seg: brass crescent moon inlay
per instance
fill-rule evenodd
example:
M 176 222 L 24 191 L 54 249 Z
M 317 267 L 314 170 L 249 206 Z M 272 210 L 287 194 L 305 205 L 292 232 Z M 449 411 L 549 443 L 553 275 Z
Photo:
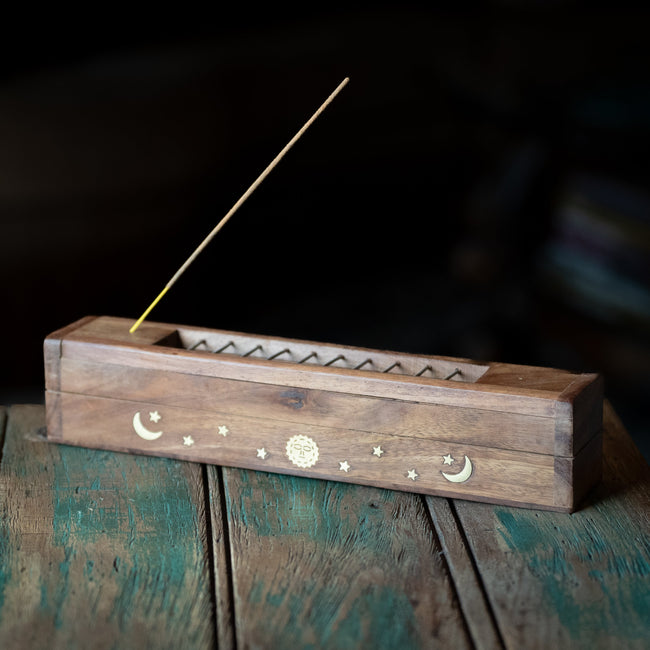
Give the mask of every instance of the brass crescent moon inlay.
M 134 414 L 133 420 L 133 427 L 136 434 L 145 440 L 149 441 L 153 441 L 159 438 L 163 433 L 163 431 L 154 432 L 150 431 L 142 424 L 141 419 L 140 413 L 139 411 Z
M 460 472 L 456 474 L 452 474 L 441 472 L 442 476 L 447 480 L 451 482 L 458 483 L 462 483 L 467 481 L 471 477 L 473 470 L 472 461 L 465 455 L 465 463 L 464 467 Z

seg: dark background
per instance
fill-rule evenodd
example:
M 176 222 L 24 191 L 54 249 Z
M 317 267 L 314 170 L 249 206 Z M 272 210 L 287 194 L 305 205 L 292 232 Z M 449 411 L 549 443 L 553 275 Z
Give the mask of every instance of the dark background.
M 153 320 L 390 349 L 601 372 L 608 396 L 646 455 L 650 438 L 645 410 L 650 391 L 650 212 L 649 184 L 650 106 L 648 12 L 623 3 L 506 1 L 448 5 L 393 3 L 289 9 L 231 9 L 212 17 L 190 9 L 165 12 L 40 17 L 7 21 L 0 70 L 0 304 L 4 342 L 0 378 L 0 403 L 42 400 L 42 339 L 50 332 L 88 313 L 137 318 L 182 262 L 345 75 L 352 81 L 152 313 Z

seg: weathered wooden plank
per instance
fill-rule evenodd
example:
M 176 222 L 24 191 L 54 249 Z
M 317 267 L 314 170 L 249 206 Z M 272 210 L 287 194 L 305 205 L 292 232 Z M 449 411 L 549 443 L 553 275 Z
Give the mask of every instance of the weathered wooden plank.
M 604 424 L 604 474 L 602 482 L 591 494 L 585 507 L 572 515 L 514 509 L 456 501 L 455 506 L 478 567 L 503 638 L 508 648 L 647 648 L 650 637 L 650 469 L 610 407 L 606 406 Z
M 69 334 L 79 328 L 82 328 L 84 324 L 92 322 L 96 317 L 87 316 L 60 329 L 49 335 L 45 340 L 43 345 L 45 378 L 46 384 L 50 389 L 56 391 L 60 390 L 60 378 L 61 348 L 63 339 Z
M 472 647 L 438 542 L 421 498 L 392 491 L 236 469 L 223 469 L 231 546 L 237 644 L 241 647 L 305 648 L 385 648 Z
M 43 407 L 19 406 L 10 409 L 0 477 L 0 648 L 55 648 L 212 647 L 214 643 L 214 623 L 208 542 L 206 536 L 202 467 L 165 459 L 137 457 L 47 444 L 38 432 L 44 425 Z

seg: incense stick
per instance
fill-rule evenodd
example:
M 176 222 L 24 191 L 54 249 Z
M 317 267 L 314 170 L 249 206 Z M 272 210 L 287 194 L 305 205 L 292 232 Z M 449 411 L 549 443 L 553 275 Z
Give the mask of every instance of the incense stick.
M 130 333 L 134 333 L 151 311 L 178 279 L 192 263 L 233 215 L 257 188 L 284 156 L 332 101 L 350 80 L 346 77 L 279 153 L 251 185 L 215 227 L 199 245 L 176 272 L 159 294 L 130 329 Z

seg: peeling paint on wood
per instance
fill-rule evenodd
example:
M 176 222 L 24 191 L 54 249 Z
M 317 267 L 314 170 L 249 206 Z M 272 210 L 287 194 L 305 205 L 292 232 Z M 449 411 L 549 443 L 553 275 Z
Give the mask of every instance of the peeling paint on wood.
M 389 648 L 427 648 L 442 642 L 453 648 L 469 647 L 470 643 L 437 542 L 419 496 L 329 482 L 242 470 L 224 470 L 229 525 L 231 530 L 237 639 L 242 647 L 261 647 L 272 637 L 274 647 Z
M 2 572 L 0 619 L 0 647 L 34 647 L 46 639 L 48 648 L 103 648 L 135 646 L 144 638 L 158 647 L 212 647 L 213 637 L 211 594 L 203 515 L 200 468 L 174 461 L 92 451 L 31 441 L 24 434 L 43 424 L 42 408 L 15 408 L 11 409 L 0 481 Z
M 620 513 L 618 520 L 602 519 L 595 526 L 593 521 L 579 516 L 560 521 L 525 513 L 497 510 L 495 514 L 498 522 L 497 530 L 509 549 L 520 557 L 543 587 L 542 592 L 545 607 L 556 613 L 562 626 L 573 640 L 584 638 L 585 631 L 597 630 L 601 639 L 606 636 L 624 640 L 648 641 L 650 609 L 650 535 L 641 533 L 632 537 L 628 543 L 611 544 L 611 540 L 624 540 L 617 528 L 636 530 L 626 513 Z
M 570 516 L 517 509 L 483 507 L 465 502 L 455 502 L 459 517 L 469 541 L 498 623 L 508 646 L 534 648 L 567 648 L 576 646 L 595 648 L 647 648 L 650 637 L 650 530 L 648 526 L 648 510 L 650 506 L 650 470 L 609 406 L 605 412 L 605 460 L 603 481 L 591 494 L 586 507 Z

